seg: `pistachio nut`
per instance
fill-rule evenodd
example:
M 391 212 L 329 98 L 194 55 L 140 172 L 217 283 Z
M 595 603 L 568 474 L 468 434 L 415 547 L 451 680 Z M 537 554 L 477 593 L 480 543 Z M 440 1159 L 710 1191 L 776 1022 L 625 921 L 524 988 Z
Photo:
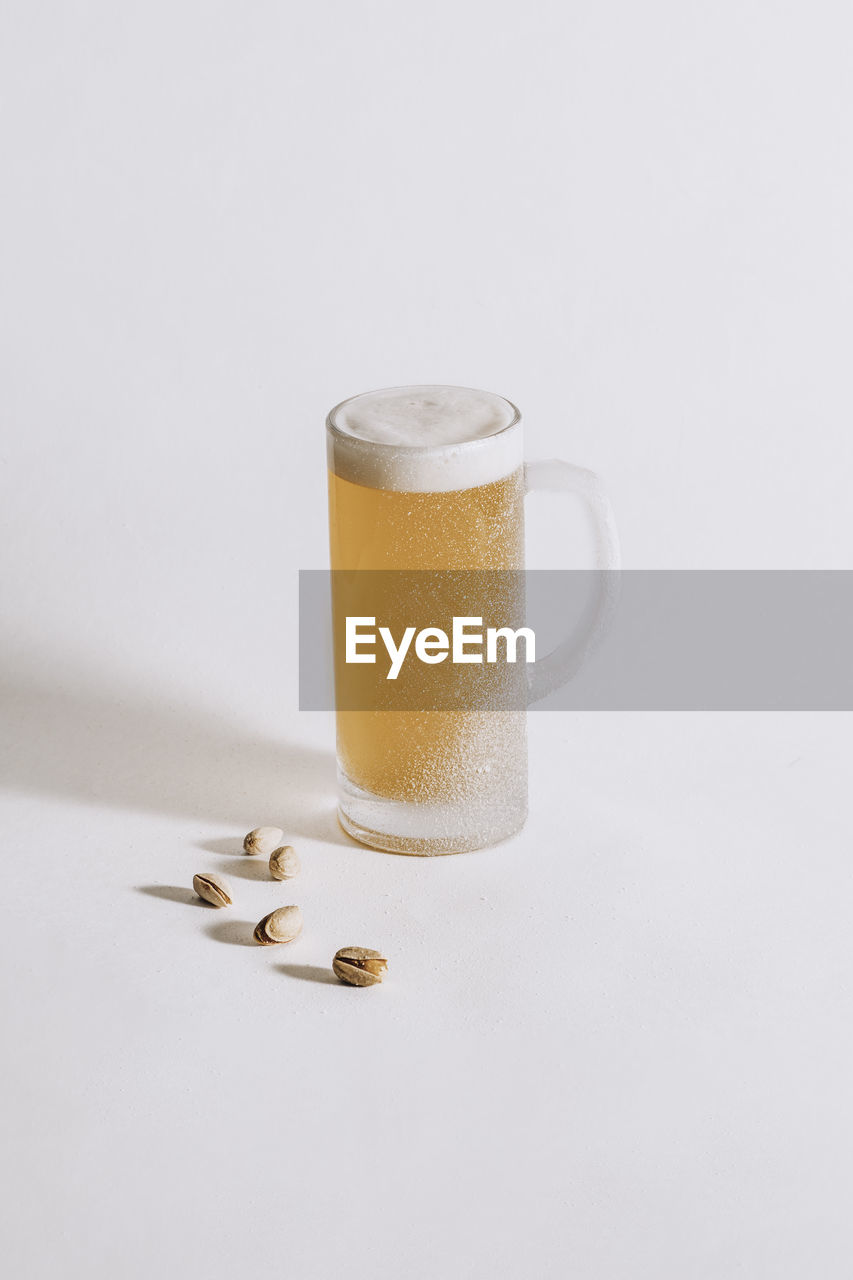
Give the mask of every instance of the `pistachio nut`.
M 193 878 L 193 889 L 200 898 L 216 907 L 226 907 L 232 905 L 232 898 L 229 884 L 224 878 L 212 873 L 198 873 Z
M 267 857 L 280 845 L 283 839 L 283 830 L 277 827 L 263 826 L 251 831 L 246 835 L 243 844 L 243 848 L 246 853 L 251 855 L 260 854 Z
M 281 881 L 295 877 L 301 869 L 300 859 L 292 846 L 282 845 L 273 851 L 269 859 L 270 872 L 274 879 Z
M 254 940 L 262 945 L 267 945 L 291 942 L 301 933 L 303 924 L 301 908 L 295 905 L 289 905 L 277 909 L 265 916 L 257 925 L 254 931 Z
M 337 951 L 332 963 L 333 971 L 341 981 L 354 986 L 367 986 L 380 983 L 387 968 L 387 961 L 379 951 L 350 945 Z

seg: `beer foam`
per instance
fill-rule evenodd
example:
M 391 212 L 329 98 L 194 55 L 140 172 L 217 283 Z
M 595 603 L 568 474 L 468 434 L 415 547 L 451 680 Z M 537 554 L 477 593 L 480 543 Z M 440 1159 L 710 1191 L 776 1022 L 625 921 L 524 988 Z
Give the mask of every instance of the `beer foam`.
M 480 486 L 505 478 L 522 464 L 522 441 L 520 415 L 512 404 L 496 394 L 462 387 L 425 385 L 388 389 L 365 393 L 339 404 L 329 415 L 328 449 L 330 470 L 342 478 L 368 487 L 415 492 L 444 492 Z

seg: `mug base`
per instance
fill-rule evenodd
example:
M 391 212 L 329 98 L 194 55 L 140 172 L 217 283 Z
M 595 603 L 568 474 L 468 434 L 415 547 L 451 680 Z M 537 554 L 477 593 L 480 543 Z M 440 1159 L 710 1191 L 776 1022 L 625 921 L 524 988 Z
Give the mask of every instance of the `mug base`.
M 527 815 L 526 803 L 491 807 L 485 812 L 477 806 L 404 802 L 374 795 L 359 788 L 341 773 L 339 777 L 338 819 L 344 831 L 362 844 L 380 851 L 419 856 L 433 856 L 475 851 L 493 846 L 515 835 L 523 828 Z

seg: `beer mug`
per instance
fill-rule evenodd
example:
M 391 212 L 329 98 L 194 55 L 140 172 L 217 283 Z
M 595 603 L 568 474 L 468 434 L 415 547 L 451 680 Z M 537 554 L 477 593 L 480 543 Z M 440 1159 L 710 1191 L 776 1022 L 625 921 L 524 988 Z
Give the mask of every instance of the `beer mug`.
M 393 388 L 360 394 L 337 405 L 326 418 L 333 606 L 339 571 L 514 572 L 524 570 L 524 497 L 531 490 L 555 490 L 581 498 L 594 534 L 598 586 L 594 605 L 580 631 L 525 671 L 525 702 L 540 699 L 568 680 L 606 627 L 614 605 L 619 549 L 612 513 L 595 474 L 557 460 L 524 464 L 521 413 L 511 402 L 493 393 L 439 385 Z M 338 813 L 343 828 L 357 840 L 376 849 L 422 855 L 467 851 L 490 846 L 519 832 L 527 816 L 527 712 L 516 704 L 496 709 L 347 708 L 337 694 Z

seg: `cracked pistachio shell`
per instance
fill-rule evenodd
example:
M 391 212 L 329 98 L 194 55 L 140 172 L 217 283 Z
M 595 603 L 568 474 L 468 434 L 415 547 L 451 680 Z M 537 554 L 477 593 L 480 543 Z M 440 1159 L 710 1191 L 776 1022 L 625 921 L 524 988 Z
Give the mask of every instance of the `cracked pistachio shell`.
M 232 905 L 232 899 L 230 886 L 224 878 L 212 873 L 198 873 L 193 878 L 193 889 L 201 899 L 217 907 L 226 907 Z
M 290 942 L 300 934 L 303 924 L 301 908 L 294 905 L 289 905 L 277 909 L 266 916 L 258 923 L 254 931 L 255 941 L 262 945 L 267 945 Z
M 267 857 L 280 845 L 283 839 L 283 830 L 277 827 L 263 826 L 250 831 L 244 838 L 243 847 L 245 853 L 252 855 L 260 854 Z
M 292 846 L 283 845 L 273 851 L 269 860 L 270 871 L 273 878 L 280 881 L 295 877 L 301 869 L 300 859 Z
M 387 968 L 387 961 L 380 952 L 366 948 L 352 946 L 342 948 L 336 953 L 332 963 L 333 971 L 341 981 L 354 986 L 368 986 L 380 983 Z

